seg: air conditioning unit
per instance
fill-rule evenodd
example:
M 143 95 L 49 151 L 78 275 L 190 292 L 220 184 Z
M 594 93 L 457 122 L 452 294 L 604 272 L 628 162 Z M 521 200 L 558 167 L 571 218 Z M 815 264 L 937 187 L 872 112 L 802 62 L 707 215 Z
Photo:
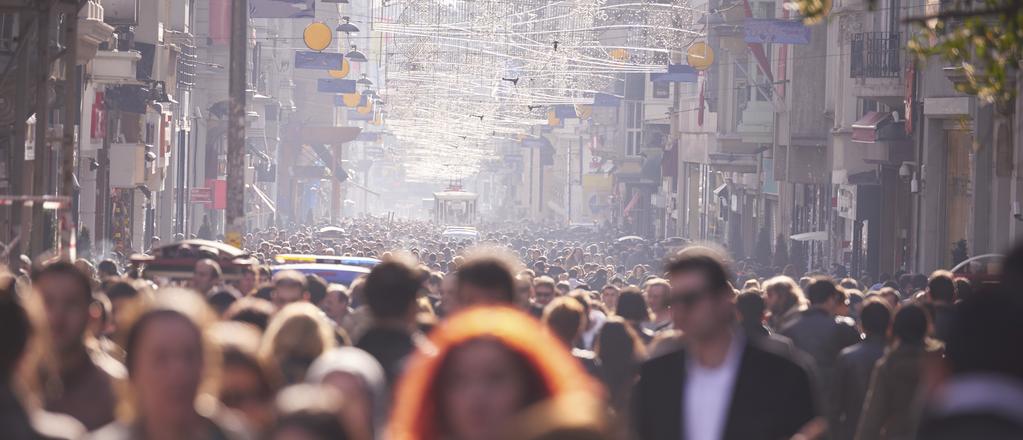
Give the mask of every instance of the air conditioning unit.
M 124 143 L 122 144 L 111 144 L 109 153 L 110 163 L 110 186 L 113 188 L 133 188 L 138 185 L 145 183 L 145 145 L 140 143 Z

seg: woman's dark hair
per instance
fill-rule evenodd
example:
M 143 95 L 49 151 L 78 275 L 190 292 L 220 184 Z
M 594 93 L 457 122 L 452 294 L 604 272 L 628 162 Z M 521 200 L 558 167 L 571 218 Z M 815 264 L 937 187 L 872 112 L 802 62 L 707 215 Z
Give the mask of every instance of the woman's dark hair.
M 224 320 L 237 321 L 251 324 L 258 328 L 261 332 L 265 331 L 275 310 L 273 305 L 270 301 L 256 297 L 252 296 L 239 299 L 230 305 L 224 314 Z
M 640 322 L 645 322 L 650 320 L 649 311 L 647 303 L 640 290 L 633 285 L 622 290 L 617 303 L 616 314 L 629 321 Z
M 119 280 L 111 283 L 106 287 L 105 291 L 108 298 L 112 301 L 120 299 L 134 298 L 138 296 L 138 290 L 134 287 L 130 281 Z
M 893 325 L 893 334 L 899 339 L 900 343 L 918 345 L 923 343 L 928 327 L 928 319 L 926 311 L 918 305 L 913 304 L 904 306 L 896 313 Z
M 32 333 L 32 326 L 28 313 L 21 303 L 16 290 L 16 279 L 9 274 L 2 274 L 0 278 L 0 380 L 8 381 L 14 373 L 18 363 L 25 351 Z
M 608 388 L 613 402 L 623 403 L 626 396 L 622 395 L 632 383 L 638 370 L 638 366 L 645 356 L 644 345 L 632 327 L 622 317 L 612 316 L 603 324 L 595 342 L 595 350 L 601 366 L 600 375 L 602 380 Z
M 884 300 L 879 299 L 875 300 L 866 300 L 860 314 L 860 319 L 861 325 L 865 333 L 869 335 L 885 335 L 891 320 L 892 314 L 890 306 Z

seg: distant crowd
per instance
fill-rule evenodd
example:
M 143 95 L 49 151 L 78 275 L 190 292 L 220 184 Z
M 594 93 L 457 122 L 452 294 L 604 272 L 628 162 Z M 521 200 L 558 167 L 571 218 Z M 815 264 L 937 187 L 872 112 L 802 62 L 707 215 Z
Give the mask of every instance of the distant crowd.
M 875 282 L 821 274 L 797 274 L 794 267 L 771 271 L 735 262 L 718 246 L 614 237 L 613 232 L 534 225 L 492 226 L 475 243 L 444 238 L 443 228 L 428 223 L 367 218 L 346 221 L 328 235 L 311 226 L 255 231 L 244 238 L 254 263 L 229 274 L 213 249 L 201 249 L 184 280 L 151 275 L 146 265 L 114 260 L 26 261 L 0 274 L 0 419 L 3 438 L 361 440 L 637 439 L 641 440 L 852 439 L 1023 439 L 1023 351 L 1014 349 L 1023 336 L 1023 245 L 1006 256 L 999 282 L 983 283 L 938 270 L 929 275 L 895 274 Z M 371 257 L 381 261 L 348 285 L 329 283 L 316 274 L 270 268 L 277 254 Z

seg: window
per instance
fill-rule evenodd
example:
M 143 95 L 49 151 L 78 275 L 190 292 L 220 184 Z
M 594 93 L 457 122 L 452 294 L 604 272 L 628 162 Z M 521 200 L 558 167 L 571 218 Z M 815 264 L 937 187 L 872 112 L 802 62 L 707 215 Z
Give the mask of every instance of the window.
M 0 14 L 0 52 L 13 52 L 15 47 L 14 43 L 15 37 L 18 33 L 16 29 L 16 15 L 7 13 L 8 14 Z
M 662 81 L 660 82 L 652 82 L 652 97 L 656 99 L 665 99 L 670 98 L 670 90 L 671 82 Z
M 631 156 L 638 156 L 642 147 L 643 109 L 643 101 L 625 101 L 624 106 L 626 127 L 626 155 Z

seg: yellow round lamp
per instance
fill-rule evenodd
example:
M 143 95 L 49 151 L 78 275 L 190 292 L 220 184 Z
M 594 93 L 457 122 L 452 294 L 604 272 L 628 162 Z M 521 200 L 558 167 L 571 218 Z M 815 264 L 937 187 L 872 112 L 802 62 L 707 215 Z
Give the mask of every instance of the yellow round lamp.
M 714 61 L 714 52 L 710 46 L 703 42 L 696 42 L 689 47 L 686 52 L 688 64 L 693 68 L 700 71 L 704 71 L 711 67 Z
M 332 78 L 340 79 L 346 77 L 350 71 L 350 64 L 347 58 L 342 58 L 342 66 L 341 70 L 328 70 L 328 75 Z
M 358 107 L 361 101 L 361 95 L 357 93 L 352 93 L 348 94 L 342 94 L 342 101 L 345 107 L 353 108 Z
M 309 49 L 316 51 L 321 51 L 327 48 L 332 43 L 333 31 L 325 23 L 319 22 L 314 22 L 305 28 L 303 35 L 304 42 Z

